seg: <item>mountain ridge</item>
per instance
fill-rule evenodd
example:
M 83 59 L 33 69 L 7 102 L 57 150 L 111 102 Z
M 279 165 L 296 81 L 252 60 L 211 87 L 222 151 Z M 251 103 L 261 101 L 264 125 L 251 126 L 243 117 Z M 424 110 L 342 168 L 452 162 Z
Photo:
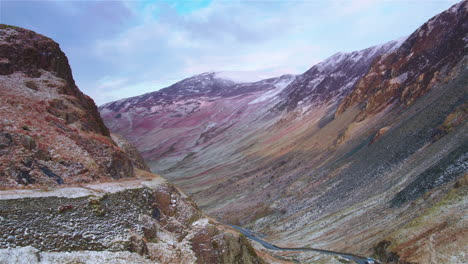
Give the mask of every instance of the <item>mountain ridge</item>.
M 263 90 L 217 99 L 200 107 L 199 115 L 186 111 L 177 116 L 160 119 L 150 115 L 143 117 L 133 110 L 118 112 L 132 122 L 113 118 L 117 112 L 100 108 L 105 121 L 113 131 L 119 131 L 137 146 L 153 170 L 162 173 L 178 186 L 188 192 L 206 212 L 224 222 L 245 226 L 266 234 L 269 240 L 283 246 L 308 246 L 375 256 L 387 263 L 429 263 L 427 245 L 437 250 L 436 263 L 464 262 L 465 238 L 460 237 L 465 185 L 466 166 L 466 92 L 467 40 L 466 13 L 468 1 L 462 1 L 424 24 L 406 39 L 392 42 L 375 53 L 368 51 L 369 57 L 361 56 L 366 50 L 354 53 L 363 63 L 354 68 L 353 53 L 334 55 L 330 60 L 329 74 L 320 75 L 319 66 L 315 65 L 307 72 L 298 76 L 278 93 Z M 317 256 L 298 254 L 294 257 L 304 261 L 318 260 Z M 169 104 L 164 109 L 175 111 L 185 108 Z M 401 76 L 411 66 L 414 74 Z M 445 244 L 450 235 L 459 239 Z M 458 220 L 441 227 L 449 218 Z M 436 213 L 447 209 L 445 216 Z M 421 63 L 427 59 L 434 65 Z M 340 63 L 331 66 L 338 58 Z
M 403 44 L 402 48 L 382 58 L 373 65 L 368 75 L 362 79 L 356 90 L 345 99 L 338 109 L 338 113 L 342 112 L 348 107 L 353 104 L 366 102 L 366 112 L 374 113 L 382 108 L 382 98 L 388 102 L 398 99 L 404 105 L 409 105 L 417 98 L 422 95 L 436 83 L 459 72 L 461 69 L 455 65 L 466 52 L 466 43 L 468 27 L 468 6 L 464 0 L 444 12 L 432 18 L 412 34 L 408 38 Z M 446 26 L 450 26 L 456 30 L 446 30 Z M 421 71 L 413 73 L 413 69 Z M 451 73 L 453 69 L 455 73 Z

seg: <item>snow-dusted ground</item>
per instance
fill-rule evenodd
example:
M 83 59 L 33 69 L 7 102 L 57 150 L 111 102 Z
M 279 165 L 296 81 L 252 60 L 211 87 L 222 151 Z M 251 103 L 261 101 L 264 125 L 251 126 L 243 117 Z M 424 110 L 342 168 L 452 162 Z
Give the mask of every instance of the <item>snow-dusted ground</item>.
M 82 186 L 51 189 L 36 189 L 20 190 L 16 189 L 12 190 L 6 190 L 0 191 L 0 200 L 45 197 L 58 197 L 75 198 L 88 196 L 92 195 L 99 196 L 109 193 L 116 193 L 124 190 L 140 188 L 144 186 L 149 187 L 155 187 L 167 181 L 163 178 L 158 176 L 154 178 L 142 180 L 143 179 L 112 182 L 98 183 L 82 185 Z
M 291 83 L 295 80 L 295 76 L 291 78 L 283 79 L 273 85 L 276 87 L 276 88 L 263 93 L 263 94 L 254 100 L 247 104 L 250 104 L 248 105 L 254 104 L 265 101 L 278 95 L 282 91 Z
M 27 247 L 21 247 L 5 249 L 0 249 L 0 264 L 6 264 L 10 263 L 21 264 L 60 264 L 69 263 L 92 264 L 98 263 L 117 264 L 139 263 L 140 264 L 157 264 L 158 262 L 147 259 L 135 253 L 131 253 L 126 251 L 117 252 L 103 251 L 85 251 L 63 252 L 41 252 L 33 247 L 29 246 Z

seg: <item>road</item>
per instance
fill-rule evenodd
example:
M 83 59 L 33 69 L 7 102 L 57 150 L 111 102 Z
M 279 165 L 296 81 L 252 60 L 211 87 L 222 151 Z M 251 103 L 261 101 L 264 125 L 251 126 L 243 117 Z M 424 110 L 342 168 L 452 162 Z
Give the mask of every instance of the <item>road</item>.
M 255 241 L 259 243 L 264 247 L 270 250 L 281 251 L 311 251 L 331 255 L 337 255 L 350 260 L 358 264 L 366 264 L 366 257 L 358 256 L 353 254 L 336 252 L 324 250 L 305 247 L 303 248 L 289 248 L 279 247 L 255 236 L 250 230 L 246 229 L 233 225 L 228 224 L 228 226 L 236 229 L 250 239 Z

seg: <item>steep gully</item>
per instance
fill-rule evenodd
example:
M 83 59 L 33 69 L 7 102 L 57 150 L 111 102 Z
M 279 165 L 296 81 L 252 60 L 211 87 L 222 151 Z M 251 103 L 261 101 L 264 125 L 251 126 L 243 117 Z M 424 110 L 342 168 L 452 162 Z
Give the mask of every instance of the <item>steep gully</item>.
M 259 243 L 267 249 L 277 251 L 310 251 L 315 252 L 332 255 L 337 255 L 347 259 L 353 261 L 358 264 L 364 264 L 369 263 L 369 259 L 365 257 L 347 253 L 331 251 L 307 247 L 297 248 L 289 248 L 281 247 L 277 246 L 257 237 L 253 232 L 249 230 L 235 225 L 227 224 L 229 226 L 239 231 L 243 234 L 250 239 Z M 375 261 L 376 264 L 381 262 Z

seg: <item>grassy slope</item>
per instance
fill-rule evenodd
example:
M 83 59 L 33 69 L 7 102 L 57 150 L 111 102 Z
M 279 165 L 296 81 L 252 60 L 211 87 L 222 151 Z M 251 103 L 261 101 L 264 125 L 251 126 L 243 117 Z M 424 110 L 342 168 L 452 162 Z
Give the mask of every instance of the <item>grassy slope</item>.
M 197 200 L 208 212 L 224 221 L 245 224 L 272 235 L 269 239 L 289 245 L 301 246 L 306 245 L 366 254 L 372 254 L 372 247 L 412 222 L 444 197 L 466 166 L 467 125 L 465 120 L 441 136 L 439 129 L 467 100 L 466 90 L 468 74 L 466 70 L 458 79 L 435 88 L 409 108 L 394 108 L 357 123 L 352 121 L 357 113 L 356 108 L 344 113 L 325 125 L 318 126 L 318 116 L 306 116 L 293 122 L 277 122 L 268 129 L 231 141 L 228 148 L 223 141 L 195 154 L 185 161 L 183 172 L 189 174 L 193 168 L 211 168 L 206 174 L 178 180 L 190 184 Z M 391 245 L 404 259 L 406 251 L 398 247 L 401 241 Z M 444 229 L 449 233 L 461 231 L 455 224 L 453 229 Z M 383 128 L 387 132 L 374 139 L 376 133 Z M 439 241 L 436 235 L 434 244 Z M 457 166 L 452 160 L 458 160 Z
M 364 132 L 347 151 L 334 153 L 335 157 L 316 171 L 325 171 L 324 175 L 335 175 L 332 179 L 328 179 L 326 185 L 317 185 L 316 189 L 325 188 L 322 192 L 309 192 L 309 197 L 297 204 L 310 204 L 294 214 L 280 221 L 279 227 L 269 231 L 276 234 L 272 239 L 292 244 L 309 244 L 320 247 L 340 249 L 368 254 L 372 253 L 371 246 L 382 240 L 388 239 L 392 242 L 388 253 L 392 250 L 401 255 L 401 260 L 418 261 L 425 263 L 430 260 L 425 259 L 429 245 L 427 241 L 431 241 L 432 252 L 440 251 L 441 255 L 432 256 L 441 263 L 447 260 L 448 252 L 455 255 L 467 249 L 461 246 L 467 243 L 466 238 L 456 234 L 463 234 L 463 213 L 466 202 L 466 188 L 460 188 L 455 191 L 450 191 L 455 182 L 466 173 L 467 161 L 467 129 L 466 118 L 443 137 L 435 137 L 440 127 L 454 111 L 458 111 L 467 100 L 468 74 L 466 70 L 458 79 L 436 88 L 408 109 L 395 109 L 378 122 L 374 128 L 390 126 L 389 130 L 372 144 Z M 419 229 L 411 228 L 415 222 L 421 222 L 424 227 Z M 462 263 L 467 259 L 459 258 L 453 263 Z M 317 178 L 311 178 L 310 183 L 317 182 Z M 456 193 L 444 198 L 449 193 Z

